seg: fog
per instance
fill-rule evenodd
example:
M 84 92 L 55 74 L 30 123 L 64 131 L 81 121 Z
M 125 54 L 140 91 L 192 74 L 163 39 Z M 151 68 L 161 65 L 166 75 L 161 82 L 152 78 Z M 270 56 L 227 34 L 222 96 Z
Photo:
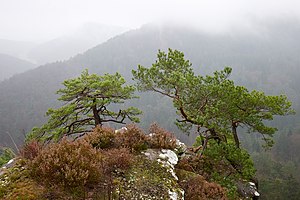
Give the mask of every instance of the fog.
M 163 22 L 184 23 L 213 32 L 226 31 L 230 31 L 232 26 L 237 26 L 249 28 L 254 20 L 255 21 L 270 19 L 276 20 L 283 17 L 299 18 L 300 12 L 300 2 L 295 0 L 253 0 L 249 1 L 243 0 L 203 0 L 199 1 L 193 0 L 125 0 L 113 0 L 109 1 L 99 0 L 66 0 L 62 1 L 56 0 L 0 0 L 0 39 L 19 40 L 26 41 L 43 42 L 70 33 L 75 30 L 83 24 L 88 23 L 106 24 L 131 28 L 137 28 L 144 24 L 151 22 Z
M 300 81 L 299 77 L 300 55 L 300 1 L 292 0 L 105 0 L 0 0 L 0 159 L 2 147 L 6 146 L 17 149 L 14 143 L 23 146 L 25 135 L 31 132 L 33 127 L 41 127 L 49 119 L 45 114 L 49 108 L 59 108 L 68 102 L 58 102 L 59 95 L 55 92 L 63 87 L 62 82 L 70 78 L 78 77 L 83 70 L 88 68 L 89 72 L 100 75 L 118 72 L 130 83 L 134 83 L 131 71 L 141 65 L 148 67 L 155 61 L 158 50 L 176 49 L 184 52 L 185 58 L 191 61 L 194 72 L 204 76 L 227 66 L 232 67 L 233 72 L 229 78 L 237 85 L 243 86 L 249 90 L 264 91 L 266 95 L 286 94 L 297 114 L 282 118 L 277 116 L 266 124 L 279 129 L 274 135 L 275 146 L 267 154 L 263 149 L 260 134 L 247 134 L 240 128 L 239 133 L 242 146 L 251 153 L 256 166 L 262 199 L 299 199 L 300 183 Z M 224 86 L 227 92 L 231 83 L 225 82 L 216 87 L 214 81 L 203 82 L 204 90 L 192 97 L 192 103 L 187 105 L 187 114 L 196 110 L 196 99 L 204 110 L 202 114 L 192 113 L 190 117 L 210 129 L 210 124 L 219 123 L 220 136 L 228 133 L 228 144 L 233 141 L 228 129 L 244 122 L 245 128 L 250 127 L 268 134 L 272 134 L 272 130 L 261 125 L 263 119 L 271 119 L 274 113 L 280 114 L 281 107 L 285 105 L 272 98 L 264 98 L 263 93 L 255 92 L 248 95 L 246 89 L 237 89 L 222 98 L 218 90 Z M 118 104 L 114 108 L 119 110 L 131 105 L 142 110 L 140 127 L 145 130 L 154 122 L 174 133 L 178 139 L 191 146 L 194 142 L 196 134 L 187 135 L 180 132 L 173 122 L 182 117 L 175 114 L 176 110 L 170 100 L 150 93 L 139 93 L 140 98 L 128 102 L 124 105 Z M 214 180 L 220 180 L 228 186 L 233 186 L 229 181 L 239 177 L 250 175 L 250 162 L 244 160 L 247 154 L 238 152 L 230 147 L 230 156 L 222 155 L 215 158 L 223 158 L 221 168 L 226 163 L 231 163 L 232 167 L 225 167 L 225 171 L 218 167 L 212 167 L 208 174 L 218 175 Z M 59 116 L 50 115 L 49 118 L 59 117 L 64 120 L 64 125 L 81 123 L 81 111 L 74 110 L 76 116 Z M 241 95 L 228 109 L 219 106 L 229 102 L 226 98 L 233 98 L 239 90 Z M 3 185 L 9 190 L 4 190 L 0 195 L 10 195 L 17 189 L 10 185 Z M 39 188 L 45 188 L 27 177 L 25 181 Z M 203 115 L 212 111 L 221 115 L 208 117 Z M 218 173 L 222 171 L 226 174 L 226 183 Z M 51 191 L 46 196 L 59 197 Z M 241 160 L 233 160 L 237 155 L 243 157 Z M 221 148 L 211 150 L 215 155 Z M 240 175 L 233 174 L 235 168 Z M 207 118 L 207 122 L 197 121 Z M 69 194 L 60 190 L 60 194 Z M 49 135 L 56 131 L 49 130 Z M 214 146 L 208 144 L 207 149 Z M 79 119 L 76 123 L 70 121 Z M 238 184 L 243 183 L 237 179 Z M 247 165 L 244 171 L 243 165 Z M 268 104 L 274 105 L 269 108 Z M 192 161 L 191 166 L 196 162 Z M 183 99 L 185 103 L 185 93 Z

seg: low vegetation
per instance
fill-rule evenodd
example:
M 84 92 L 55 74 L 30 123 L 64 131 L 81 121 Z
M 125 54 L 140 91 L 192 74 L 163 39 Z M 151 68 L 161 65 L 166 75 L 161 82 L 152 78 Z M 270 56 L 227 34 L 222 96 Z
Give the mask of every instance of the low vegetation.
M 120 133 L 111 128 L 105 127 L 98 127 L 91 132 L 76 140 L 71 137 L 62 139 L 58 142 L 45 144 L 34 141 L 26 143 L 14 167 L 10 168 L 1 176 L 0 197 L 6 199 L 21 199 L 26 196 L 30 199 L 100 199 L 150 199 L 161 199 L 170 199 L 168 191 L 172 189 L 180 194 L 180 188 L 185 191 L 184 195 L 185 199 L 232 199 L 241 198 L 237 192 L 235 185 L 238 180 L 250 180 L 254 175 L 253 165 L 246 152 L 241 154 L 234 145 L 227 147 L 217 143 L 210 145 L 202 156 L 198 153 L 191 152 L 184 155 L 178 155 L 179 161 L 175 168 L 176 175 L 178 180 L 173 177 L 172 173 L 159 162 L 148 158 L 142 153 L 149 149 L 171 149 L 177 152 L 178 146 L 176 138 L 169 132 L 161 128 L 157 124 L 153 124 L 147 134 L 135 125 L 128 125 L 126 131 Z

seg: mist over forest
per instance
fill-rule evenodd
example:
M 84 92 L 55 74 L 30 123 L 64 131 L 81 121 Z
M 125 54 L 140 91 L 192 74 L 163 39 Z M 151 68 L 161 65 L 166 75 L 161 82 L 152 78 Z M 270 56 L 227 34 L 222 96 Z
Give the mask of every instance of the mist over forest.
M 299 72 L 300 66 L 300 19 L 295 16 L 282 15 L 282 16 L 261 18 L 255 17 L 236 23 L 217 28 L 210 28 L 209 23 L 193 26 L 191 22 L 176 20 L 172 21 L 164 20 L 148 23 L 131 28 L 129 24 L 107 25 L 100 23 L 84 23 L 68 33 L 53 34 L 44 38 L 26 40 L 25 37 L 18 40 L 16 34 L 12 40 L 0 35 L 0 147 L 10 147 L 15 151 L 23 145 L 27 134 L 35 127 L 43 125 L 49 119 L 44 115 L 49 108 L 58 108 L 64 104 L 57 100 L 58 96 L 55 91 L 63 87 L 62 82 L 67 79 L 78 77 L 84 69 L 88 69 L 89 73 L 95 73 L 101 75 L 108 73 L 112 74 L 118 72 L 125 78 L 128 84 L 134 84 L 131 70 L 136 70 L 139 65 L 150 67 L 155 61 L 159 50 L 168 51 L 169 48 L 181 51 L 191 63 L 196 74 L 208 75 L 227 66 L 232 67 L 232 73 L 229 78 L 238 85 L 245 86 L 250 91 L 254 90 L 263 91 L 268 95 L 286 95 L 291 102 L 296 114 L 283 117 L 275 117 L 273 121 L 267 123 L 279 129 L 274 136 L 275 145 L 268 151 L 262 148 L 262 142 L 260 134 L 250 134 L 241 129 L 239 133 L 241 144 L 251 155 L 257 170 L 256 176 L 260 185 L 262 193 L 261 199 L 300 199 L 300 156 L 300 88 Z M 141 98 L 130 100 L 126 105 L 134 106 L 143 111 L 139 126 L 146 130 L 155 121 L 162 127 L 174 133 L 177 138 L 189 146 L 193 145 L 197 136 L 194 132 L 189 135 L 178 129 L 174 123 L 178 117 L 170 99 L 152 92 L 135 92 Z M 110 125 L 119 129 L 121 125 Z
M 55 91 L 59 89 L 63 80 L 79 75 L 82 70 L 87 68 L 91 73 L 95 72 L 101 74 L 119 72 L 130 82 L 132 76 L 130 71 L 140 65 L 149 66 L 155 61 L 155 57 L 159 49 L 164 50 L 170 48 L 177 49 L 185 53 L 186 57 L 191 61 L 196 72 L 200 74 L 209 74 L 226 66 L 233 67 L 233 72 L 231 77 L 238 84 L 246 86 L 250 89 L 264 90 L 267 94 L 286 94 L 293 102 L 293 106 L 297 109 L 299 99 L 296 74 L 299 58 L 297 54 L 299 46 L 298 34 L 300 30 L 300 23 L 287 20 L 283 20 L 276 23 L 265 22 L 265 27 L 257 27 L 256 33 L 251 33 L 241 30 L 233 34 L 223 33 L 212 35 L 202 31 L 182 25 L 170 25 L 166 24 L 160 25 L 152 24 L 144 25 L 139 29 L 128 31 L 90 49 L 82 54 L 75 55 L 67 61 L 58 61 L 41 66 L 29 71 L 15 76 L 2 82 L 0 86 L 2 97 L 2 115 L 7 117 L 0 117 L 7 122 L 13 121 L 14 128 L 8 123 L 1 123 L 3 130 L 10 132 L 21 131 L 28 132 L 34 126 L 39 125 L 46 120 L 43 116 L 49 107 L 55 107 L 59 105 L 56 99 Z M 283 125 L 287 128 L 295 129 L 293 122 L 295 117 L 288 121 L 289 126 Z M 10 107 L 15 107 L 16 113 L 11 113 Z M 155 107 L 155 99 L 154 101 L 151 107 Z M 32 114 L 31 118 L 27 118 L 28 114 Z M 143 117 L 148 117 L 146 111 Z M 283 33 L 282 26 L 286 27 Z M 141 98 L 137 103 L 143 102 Z M 34 104 L 35 98 L 38 102 Z M 172 123 L 167 126 L 172 127 Z M 142 103 L 141 106 L 147 106 Z

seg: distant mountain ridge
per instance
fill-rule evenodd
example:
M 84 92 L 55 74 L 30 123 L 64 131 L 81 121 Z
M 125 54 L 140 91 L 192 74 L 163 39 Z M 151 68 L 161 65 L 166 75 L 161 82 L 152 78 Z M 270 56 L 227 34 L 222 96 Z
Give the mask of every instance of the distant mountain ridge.
M 64 35 L 50 40 L 41 42 L 41 41 L 32 42 L 24 41 L 17 41 L 4 39 L 0 39 L 0 54 L 6 54 L 12 56 L 40 65 L 54 62 L 67 60 L 71 57 L 83 52 L 93 47 L 102 43 L 111 38 L 128 30 L 128 28 L 92 23 L 86 23 L 76 29 L 69 32 Z
M 21 73 L 30 69 L 34 68 L 35 66 L 34 64 L 24 60 L 8 55 L 4 54 L 0 54 L 0 82 L 11 77 L 12 76 L 16 74 Z
M 20 59 L 27 60 L 27 53 L 38 44 L 33 42 L 19 41 L 3 39 L 0 39 L 0 54 L 4 54 L 12 56 Z
M 59 37 L 36 46 L 28 54 L 28 58 L 35 61 L 37 63 L 42 64 L 49 63 L 57 61 L 63 61 L 69 59 L 69 58 L 85 51 L 95 46 L 104 42 L 110 38 L 122 33 L 129 29 L 125 28 L 91 23 L 87 23 L 82 26 L 73 32 L 64 36 Z

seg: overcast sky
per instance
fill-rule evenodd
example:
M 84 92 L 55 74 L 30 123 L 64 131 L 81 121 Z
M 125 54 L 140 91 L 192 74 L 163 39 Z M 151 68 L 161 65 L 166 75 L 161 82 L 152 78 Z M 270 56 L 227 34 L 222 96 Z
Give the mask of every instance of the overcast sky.
M 169 20 L 187 23 L 206 28 L 207 30 L 220 31 L 234 24 L 247 24 L 247 20 L 257 19 L 300 16 L 300 1 L 296 0 L 0 0 L 0 38 L 4 39 L 21 40 L 45 40 L 57 37 L 68 33 L 85 23 L 91 23 L 108 24 L 132 28 L 137 28 L 144 24 L 151 22 L 159 22 Z

